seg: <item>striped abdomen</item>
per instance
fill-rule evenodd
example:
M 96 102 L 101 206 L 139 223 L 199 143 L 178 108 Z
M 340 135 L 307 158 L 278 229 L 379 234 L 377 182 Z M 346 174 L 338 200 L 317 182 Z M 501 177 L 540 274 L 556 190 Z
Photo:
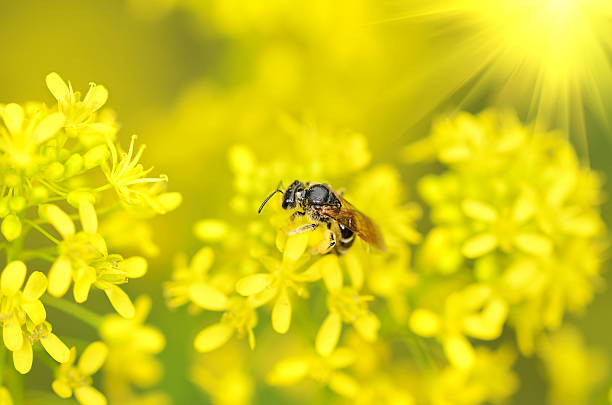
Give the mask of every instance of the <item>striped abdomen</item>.
M 352 245 L 354 241 L 355 237 L 354 232 L 340 224 L 338 224 L 340 229 L 340 233 L 339 238 L 335 247 L 337 254 L 341 255 L 345 254 Z

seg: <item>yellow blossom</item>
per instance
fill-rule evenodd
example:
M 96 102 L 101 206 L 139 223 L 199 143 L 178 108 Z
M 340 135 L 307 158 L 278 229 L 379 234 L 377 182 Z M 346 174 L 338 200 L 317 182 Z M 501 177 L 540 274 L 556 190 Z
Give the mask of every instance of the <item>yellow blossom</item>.
M 136 134 L 133 136 L 127 153 L 119 151 L 116 145 L 108 139 L 107 143 L 111 156 L 111 165 L 103 161 L 103 170 L 109 182 L 114 188 L 121 201 L 129 206 L 147 207 L 152 209 L 158 213 L 163 214 L 176 208 L 180 203 L 182 198 L 180 194 L 175 192 L 169 193 L 162 193 L 163 187 L 167 181 L 167 176 L 163 175 L 156 178 L 146 177 L 154 168 L 145 169 L 139 161 L 144 151 L 144 145 L 135 151 Z
M 32 344 L 39 340 L 44 348 L 57 362 L 64 363 L 68 358 L 68 348 L 51 331 L 50 323 L 46 322 L 46 311 L 40 299 L 47 287 L 47 278 L 42 272 L 33 272 L 25 283 L 27 270 L 25 264 L 20 261 L 13 261 L 6 266 L 0 276 L 0 316 L 2 323 L 4 345 L 13 352 L 13 360 L 15 367 L 20 373 L 24 374 L 30 371 L 33 359 Z
M 57 101 L 59 110 L 66 118 L 66 129 L 72 134 L 84 129 L 93 129 L 99 132 L 105 132 L 110 130 L 104 124 L 93 122 L 94 118 L 94 113 L 100 109 L 106 102 L 108 97 L 108 90 L 103 86 L 90 83 L 90 88 L 82 101 L 80 93 L 73 91 L 71 83 L 66 84 L 62 78 L 57 73 L 53 72 L 46 76 L 46 83 L 49 90 Z
M 162 367 L 159 361 L 153 356 L 161 352 L 165 345 L 165 339 L 162 333 L 154 327 L 144 323 L 151 309 L 151 299 L 147 296 L 141 296 L 135 302 L 135 315 L 133 319 L 127 319 L 114 315 L 109 315 L 105 317 L 100 329 L 100 334 L 108 348 L 109 356 L 103 367 L 105 392 L 111 401 L 120 402 L 128 402 L 140 396 L 131 388 L 131 384 L 138 388 L 149 388 L 159 381 L 162 375 Z
M 307 356 L 289 357 L 282 360 L 274 366 L 274 368 L 267 376 L 267 382 L 272 385 L 282 386 L 295 384 L 306 377 L 310 377 L 322 385 L 326 385 L 335 392 L 340 395 L 349 398 L 354 398 L 359 394 L 360 388 L 358 383 L 352 376 L 341 370 L 350 366 L 354 363 L 356 354 L 348 348 L 338 348 L 328 355 L 324 356 L 313 355 Z
M 216 349 L 224 345 L 236 332 L 241 336 L 248 335 L 249 346 L 253 349 L 255 345 L 255 338 L 253 333 L 253 329 L 257 323 L 257 314 L 251 305 L 244 299 L 239 297 L 235 297 L 230 300 L 228 307 L 224 312 L 219 323 L 214 324 L 205 328 L 199 332 L 195 338 L 194 345 L 199 352 L 208 352 Z
M 76 354 L 76 348 L 71 348 L 69 360 L 58 368 L 55 379 L 52 384 L 52 388 L 59 397 L 64 398 L 70 398 L 73 394 L 77 400 L 81 405 L 107 405 L 107 400 L 105 396 L 92 386 L 92 375 L 96 373 L 102 366 L 106 360 L 108 353 L 108 347 L 103 343 L 98 341 L 90 344 L 83 352 L 77 364 L 75 366 Z
M 145 259 L 137 256 L 125 259 L 118 255 L 109 255 L 105 241 L 97 232 L 97 219 L 95 211 L 89 201 L 82 199 L 79 205 L 79 215 L 83 230 L 77 233 L 74 224 L 68 215 L 57 206 L 50 204 L 41 206 L 39 210 L 42 218 L 50 223 L 64 239 L 59 246 L 60 255 L 52 266 L 49 275 L 49 293 L 60 298 L 66 293 L 73 279 L 74 281 L 73 293 L 75 301 L 81 303 L 86 301 L 92 286 L 104 290 L 109 300 L 118 313 L 127 318 L 134 317 L 134 307 L 126 293 L 116 285 L 124 283 L 130 278 L 140 278 L 146 273 L 147 263 Z

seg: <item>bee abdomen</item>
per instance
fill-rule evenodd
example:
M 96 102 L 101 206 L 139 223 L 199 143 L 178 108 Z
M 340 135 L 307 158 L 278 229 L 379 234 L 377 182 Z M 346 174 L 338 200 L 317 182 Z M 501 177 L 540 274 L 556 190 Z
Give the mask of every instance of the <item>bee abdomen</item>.
M 336 245 L 336 252 L 340 255 L 345 254 L 352 245 L 354 241 L 355 237 L 354 232 L 347 228 L 339 224 L 340 229 L 341 233 L 338 243 Z

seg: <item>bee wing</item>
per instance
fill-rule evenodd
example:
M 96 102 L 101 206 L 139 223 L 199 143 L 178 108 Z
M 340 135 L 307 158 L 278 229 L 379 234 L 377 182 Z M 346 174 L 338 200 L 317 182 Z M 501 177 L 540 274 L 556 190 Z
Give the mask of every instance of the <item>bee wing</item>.
M 357 209 L 340 195 L 336 194 L 342 205 L 341 207 L 336 207 L 324 206 L 317 208 L 320 213 L 335 220 L 342 225 L 354 232 L 365 241 L 378 249 L 382 251 L 386 251 L 386 245 L 382 234 L 379 229 L 371 219 Z

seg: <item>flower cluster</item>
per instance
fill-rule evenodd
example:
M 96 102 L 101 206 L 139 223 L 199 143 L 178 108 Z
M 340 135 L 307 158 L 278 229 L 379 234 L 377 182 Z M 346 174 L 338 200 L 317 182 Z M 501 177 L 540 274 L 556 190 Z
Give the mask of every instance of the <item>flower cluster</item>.
M 118 126 L 112 114 L 102 109 L 108 98 L 106 87 L 92 84 L 83 97 L 54 72 L 46 76 L 46 84 L 56 102 L 49 106 L 43 103 L 10 104 L 0 105 L 0 177 L 2 185 L 0 200 L 1 231 L 4 241 L 0 246 L 8 263 L 0 275 L 0 314 L 4 345 L 12 354 L 14 366 L 22 374 L 28 373 L 32 367 L 34 354 L 33 346 L 38 342 L 60 366 L 53 366 L 56 376 L 52 389 L 63 399 L 74 395 L 82 405 L 105 404 L 107 398 L 92 386 L 92 375 L 103 366 L 105 360 L 114 361 L 117 356 L 115 341 L 125 332 L 124 328 L 111 327 L 95 312 L 82 305 L 98 290 L 104 291 L 113 308 L 126 322 L 142 322 L 142 315 L 121 286 L 130 280 L 145 276 L 148 261 L 142 256 L 126 256 L 108 250 L 115 248 L 112 235 L 116 229 L 103 227 L 107 215 L 121 214 L 143 220 L 156 214 L 170 211 L 180 205 L 180 194 L 165 191 L 167 177 L 147 177 L 152 169 L 144 169 L 141 163 L 142 147 L 136 152 L 134 136 L 126 154 L 117 141 Z M 66 326 L 59 324 L 53 329 L 45 307 L 65 312 L 98 329 L 106 342 L 93 342 L 83 352 L 79 361 L 75 366 L 77 347 L 69 349 L 64 340 L 83 339 L 78 335 L 65 335 Z M 158 344 L 147 353 L 154 354 L 160 351 L 164 344 Z M 107 366 L 105 371 L 108 375 L 119 372 Z M 72 285 L 73 301 L 65 296 Z M 11 385 L 4 387 L 8 398 Z M 127 320 L 140 316 L 140 321 Z M 138 339 L 146 337 L 143 331 Z
M 512 394 L 516 386 L 516 376 L 509 370 L 514 358 L 510 349 L 478 350 L 475 355 L 477 366 L 467 370 L 437 356 L 437 347 L 409 330 L 410 301 L 426 284 L 412 268 L 411 246 L 422 241 L 413 224 L 421 213 L 417 205 L 406 201 L 406 190 L 398 171 L 391 165 L 370 166 L 371 153 L 363 135 L 349 132 L 317 131 L 287 121 L 289 148 L 277 154 L 284 157 L 267 162 L 260 162 L 251 148 L 236 145 L 229 152 L 229 161 L 234 177 L 234 195 L 229 205 L 236 222 L 207 219 L 198 222 L 193 231 L 206 245 L 189 260 L 179 255 L 170 281 L 165 284 L 165 294 L 170 308 L 188 305 L 192 314 L 221 312 L 194 337 L 194 348 L 202 353 L 194 365 L 193 380 L 218 404 L 245 404 L 250 402 L 253 385 L 262 382 L 276 386 L 298 386 L 312 382 L 330 389 L 339 403 L 448 403 L 455 393 L 470 386 L 474 375 L 490 374 L 492 378 L 477 382 L 479 395 L 458 403 L 471 404 L 501 400 Z M 281 209 L 281 195 L 273 196 L 259 216 L 256 209 L 279 181 L 289 183 L 295 179 L 328 183 L 344 194 L 345 198 L 373 219 L 384 235 L 389 250 L 384 254 L 358 238 L 346 254 L 326 254 L 329 241 L 328 228 L 321 226 L 312 231 L 295 234 L 294 229 L 309 223 L 309 218 L 291 216 L 293 212 Z M 214 362 L 214 358 L 227 358 L 236 350 L 233 336 L 246 337 L 256 358 L 261 350 L 267 359 L 263 371 L 243 362 Z M 234 397 L 222 394 L 231 383 L 241 387 L 242 395 Z M 494 375 L 509 383 L 502 389 L 495 385 Z M 267 336 L 261 347 L 256 343 L 259 335 Z M 315 150 L 308 146 L 313 143 L 327 147 Z M 316 401 L 316 389 L 309 394 L 310 401 Z M 437 383 L 425 383 L 425 378 L 433 378 Z
M 599 213 L 601 181 L 597 174 L 580 163 L 569 141 L 558 132 L 543 132 L 521 125 L 512 115 L 494 111 L 486 111 L 476 116 L 464 113 L 442 119 L 435 124 L 431 136 L 407 148 L 406 157 L 416 161 L 434 157 L 447 168 L 441 174 L 425 176 L 418 184 L 420 195 L 429 207 L 432 226 L 418 252 L 417 266 L 423 278 L 438 281 L 415 297 L 415 308 L 410 319 L 411 330 L 422 336 L 435 337 L 442 343 L 448 359 L 459 368 L 468 369 L 474 364 L 475 353 L 468 339 L 496 340 L 507 323 L 515 330 L 519 348 L 526 356 L 532 353 L 542 332 L 560 328 L 565 312 L 578 313 L 589 303 L 598 284 L 603 250 L 607 245 L 604 225 Z

